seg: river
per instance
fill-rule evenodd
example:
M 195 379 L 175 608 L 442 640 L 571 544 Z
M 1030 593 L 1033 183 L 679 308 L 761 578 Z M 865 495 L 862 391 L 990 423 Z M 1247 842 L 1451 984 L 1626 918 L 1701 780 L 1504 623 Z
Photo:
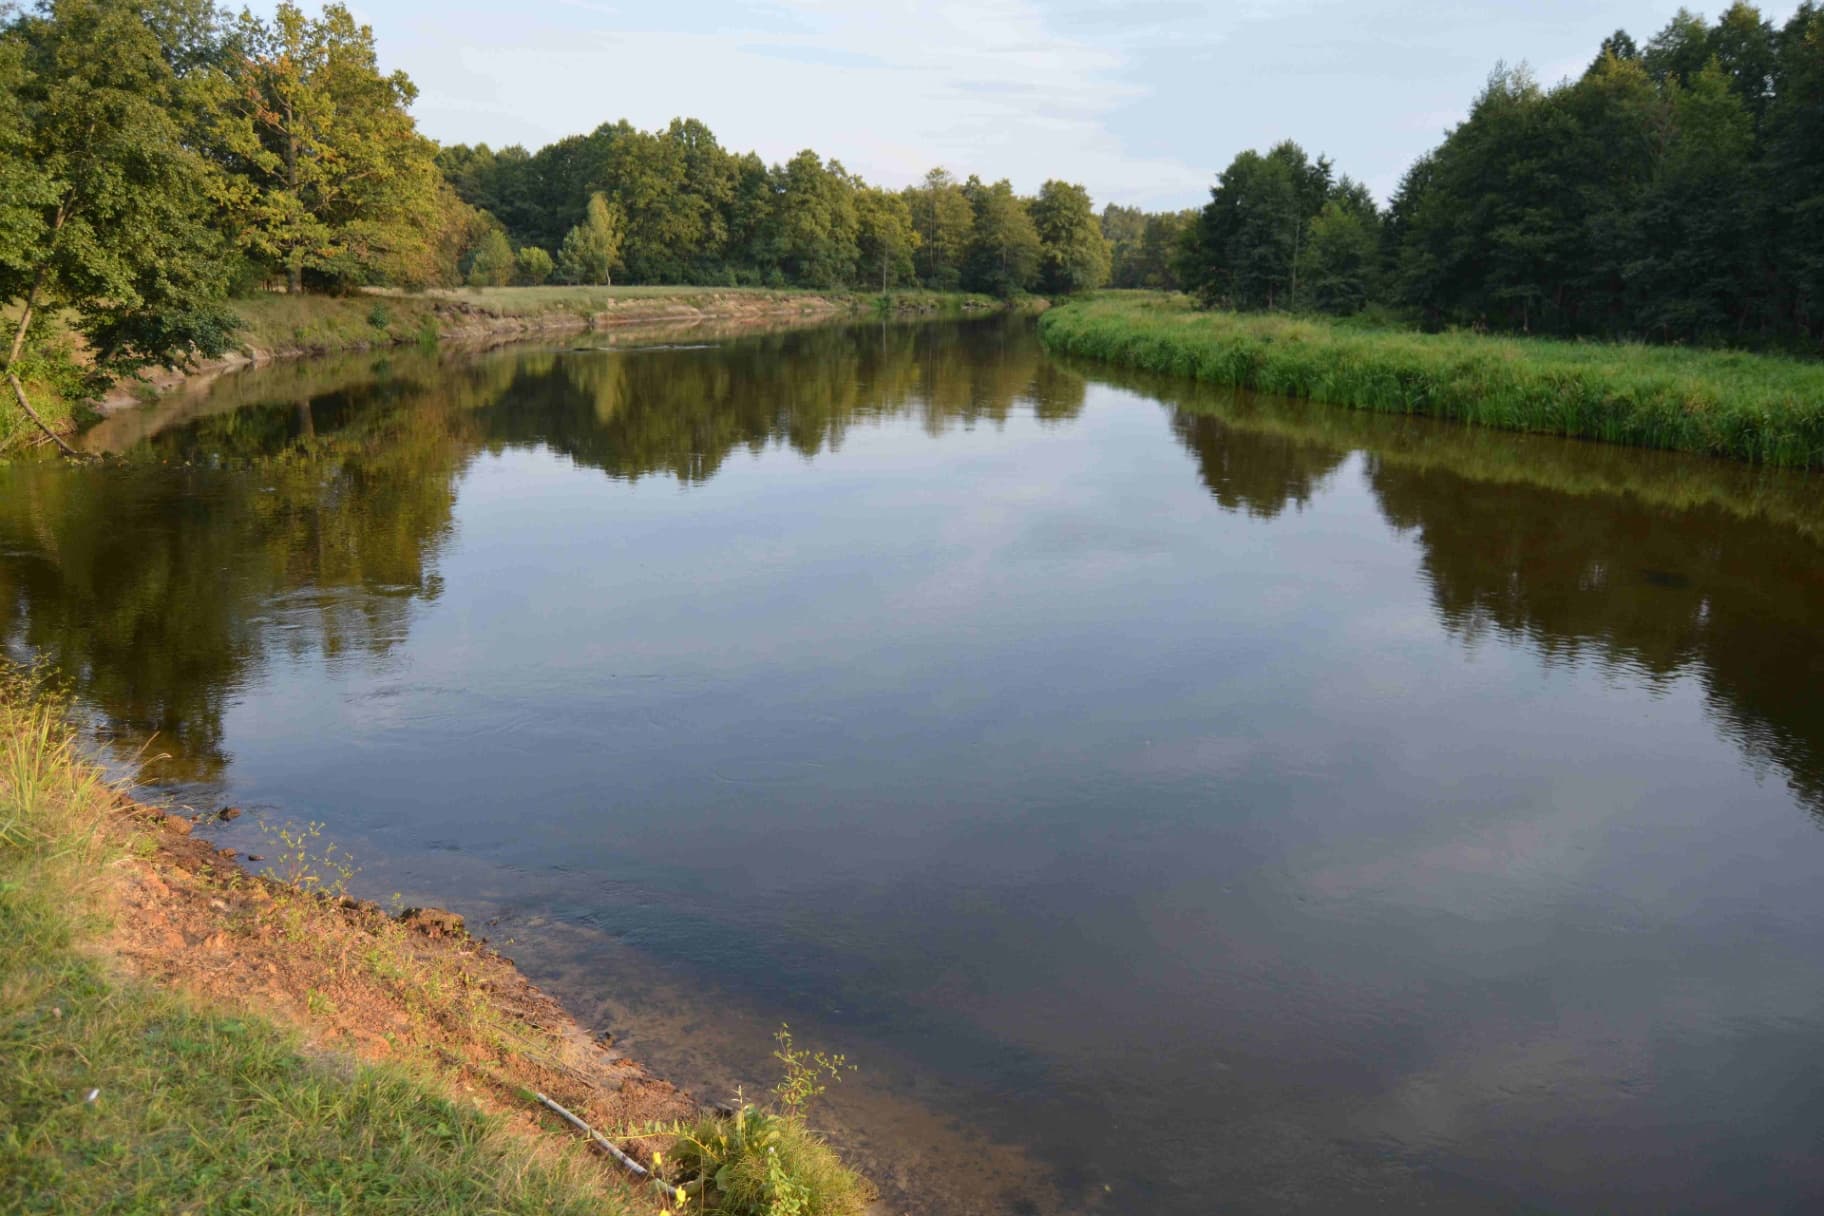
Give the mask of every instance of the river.
M 121 456 L 90 468 L 22 460 L 0 467 L 0 630 L 14 653 L 44 655 L 70 680 L 103 738 L 175 801 L 248 812 L 213 837 L 257 854 L 264 825 L 311 820 L 361 861 L 357 891 L 450 905 L 641 1059 L 712 1096 L 769 1084 L 770 1031 L 781 1021 L 860 1065 L 825 1108 L 835 1137 L 881 1181 L 890 1209 L 956 1212 L 1797 1212 L 1824 1198 L 1824 482 L 1729 465 L 1278 402 L 1049 359 L 1026 319 L 817 329 L 709 343 L 588 337 L 576 349 L 398 353 L 271 368 L 100 426 L 87 441 Z

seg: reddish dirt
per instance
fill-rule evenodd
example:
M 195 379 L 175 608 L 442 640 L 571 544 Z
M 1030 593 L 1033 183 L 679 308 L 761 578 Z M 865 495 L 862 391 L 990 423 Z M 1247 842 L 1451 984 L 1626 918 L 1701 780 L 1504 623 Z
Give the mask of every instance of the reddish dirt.
M 215 1007 L 238 1008 L 296 1026 L 313 1052 L 404 1064 L 458 1098 L 513 1117 L 512 1125 L 575 1137 L 559 1120 L 526 1100 L 523 1090 L 543 1092 L 603 1131 L 695 1115 L 700 1107 L 688 1095 L 594 1039 L 557 1003 L 524 978 L 509 959 L 461 929 L 461 918 L 427 909 L 395 919 L 374 904 L 305 893 L 242 869 L 232 854 L 191 836 L 188 819 L 124 801 L 120 825 L 143 842 L 122 864 L 112 934 L 105 946 L 135 973 L 194 995 Z M 646 1150 L 636 1141 L 624 1147 L 643 1160 Z

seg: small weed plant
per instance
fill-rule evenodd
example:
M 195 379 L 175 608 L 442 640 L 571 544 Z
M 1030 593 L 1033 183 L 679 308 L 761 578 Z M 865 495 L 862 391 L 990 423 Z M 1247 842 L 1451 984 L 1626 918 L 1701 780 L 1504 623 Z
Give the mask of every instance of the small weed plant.
M 341 898 L 347 894 L 349 883 L 359 871 L 349 854 L 334 843 L 323 841 L 323 824 L 318 822 L 299 823 L 288 821 L 278 825 L 263 822 L 258 826 L 267 843 L 269 862 L 268 871 L 273 877 L 305 894 Z
M 872 1187 L 842 1163 L 830 1146 L 807 1125 L 805 1109 L 853 1067 L 842 1055 L 797 1048 L 788 1025 L 777 1032 L 774 1057 L 782 1066 L 781 1080 L 773 1087 L 773 1110 L 740 1100 L 733 1114 L 655 1127 L 644 1137 L 671 1140 L 670 1153 L 654 1152 L 655 1188 L 659 1191 L 667 1216 L 716 1213 L 726 1216 L 859 1216 L 873 1199 Z

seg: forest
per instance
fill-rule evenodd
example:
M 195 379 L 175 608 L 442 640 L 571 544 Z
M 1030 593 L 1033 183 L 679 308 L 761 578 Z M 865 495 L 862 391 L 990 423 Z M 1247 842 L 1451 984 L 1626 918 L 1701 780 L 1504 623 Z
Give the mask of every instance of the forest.
M 1605 39 L 1581 77 L 1545 87 L 1523 67 L 1497 67 L 1462 123 L 1410 168 L 1384 209 L 1357 183 L 1291 142 L 1238 155 L 1220 175 L 1209 202 L 1186 228 L 1169 279 L 1153 268 L 1148 286 L 1184 286 L 1210 307 L 1351 314 L 1379 306 L 1425 324 L 1530 333 L 1781 347 L 1814 354 L 1824 334 L 1824 9 L 1808 0 L 1779 28 L 1752 6 L 1737 2 L 1712 23 L 1683 9 L 1643 45 L 1623 30 Z

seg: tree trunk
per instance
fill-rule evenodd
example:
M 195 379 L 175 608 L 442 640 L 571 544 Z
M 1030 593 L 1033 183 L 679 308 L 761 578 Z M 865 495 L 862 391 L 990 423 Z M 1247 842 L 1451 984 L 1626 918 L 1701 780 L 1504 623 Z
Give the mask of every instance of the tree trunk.
M 80 456 L 44 420 L 31 405 L 23 384 L 16 372 L 16 364 L 23 351 L 29 328 L 34 316 L 36 297 L 42 285 L 45 271 L 41 264 L 27 293 L 6 362 L 5 375 L 22 410 L 64 454 L 73 457 Z M 52 239 L 53 246 L 68 213 L 68 206 L 60 208 L 53 228 Z
M 13 390 L 17 402 L 23 411 L 66 456 L 78 457 L 82 455 L 57 434 L 31 406 L 23 385 L 18 376 L 9 368 L 6 377 Z
M 285 158 L 287 191 L 295 198 L 299 194 L 298 175 L 298 143 L 295 114 L 288 98 L 284 105 L 286 143 Z M 287 255 L 287 294 L 296 295 L 302 293 L 302 251 L 294 244 Z

